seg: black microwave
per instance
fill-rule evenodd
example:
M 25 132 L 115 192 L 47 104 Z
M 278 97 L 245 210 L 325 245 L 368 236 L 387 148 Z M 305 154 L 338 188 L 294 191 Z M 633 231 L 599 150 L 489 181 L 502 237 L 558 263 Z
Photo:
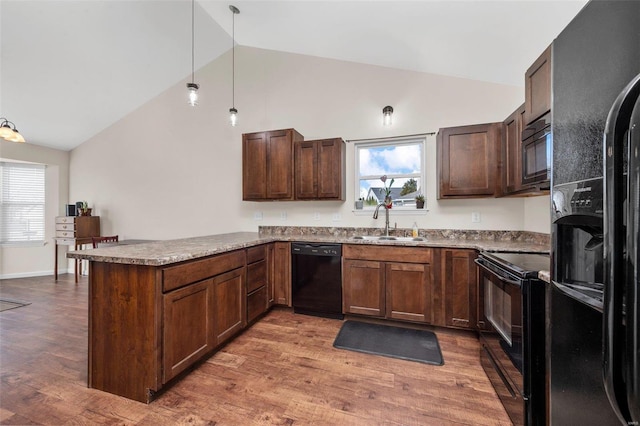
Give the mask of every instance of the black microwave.
M 552 150 L 551 127 L 551 114 L 547 114 L 524 128 L 522 132 L 522 183 L 525 185 L 548 183 L 550 179 L 550 171 Z

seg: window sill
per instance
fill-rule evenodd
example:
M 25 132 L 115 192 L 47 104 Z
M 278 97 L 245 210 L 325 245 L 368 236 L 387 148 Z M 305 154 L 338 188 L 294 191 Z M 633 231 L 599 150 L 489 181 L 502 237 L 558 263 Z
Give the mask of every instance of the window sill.
M 7 248 L 15 248 L 36 247 L 40 247 L 46 245 L 46 241 L 40 240 L 42 241 L 35 241 L 13 242 L 6 242 L 0 243 L 0 247 Z
M 406 208 L 393 208 L 388 212 L 392 215 L 396 215 L 405 216 L 403 215 L 412 216 L 419 216 L 426 215 L 429 210 L 425 208 L 426 209 Z M 355 216 L 372 216 L 375 210 L 374 207 L 370 209 L 356 209 L 352 210 Z M 382 208 L 379 212 L 379 214 L 384 214 L 384 210 Z

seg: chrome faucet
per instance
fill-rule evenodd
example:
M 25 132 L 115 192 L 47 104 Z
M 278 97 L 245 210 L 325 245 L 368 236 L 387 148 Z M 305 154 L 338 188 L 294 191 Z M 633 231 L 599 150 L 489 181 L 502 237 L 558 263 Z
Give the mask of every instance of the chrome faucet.
M 378 219 L 378 215 L 379 209 L 382 205 L 385 209 L 385 213 L 386 217 L 385 224 L 385 236 L 389 237 L 389 209 L 385 203 L 384 202 L 379 204 L 378 204 L 375 209 L 373 216 L 374 219 Z

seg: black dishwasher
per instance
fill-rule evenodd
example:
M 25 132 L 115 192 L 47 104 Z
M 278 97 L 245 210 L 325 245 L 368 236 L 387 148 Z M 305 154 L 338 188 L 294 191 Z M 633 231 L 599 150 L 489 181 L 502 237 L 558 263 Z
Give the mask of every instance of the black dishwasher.
M 318 244 L 293 242 L 291 246 L 292 286 L 292 304 L 295 313 L 319 316 L 339 319 L 343 319 L 342 306 L 341 244 Z

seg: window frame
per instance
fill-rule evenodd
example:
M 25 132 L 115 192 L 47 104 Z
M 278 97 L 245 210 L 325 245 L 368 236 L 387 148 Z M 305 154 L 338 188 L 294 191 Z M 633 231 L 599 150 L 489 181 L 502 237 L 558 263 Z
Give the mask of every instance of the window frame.
M 2 220 L 8 220 L 10 216 L 6 214 L 5 210 L 8 205 L 17 204 L 31 204 L 35 206 L 41 206 L 41 215 L 36 219 L 41 220 L 41 224 L 36 231 L 38 238 L 32 239 L 8 239 L 9 237 L 5 235 L 5 231 L 9 231 L 12 228 L 10 223 L 6 225 L 0 221 L 0 246 L 5 247 L 39 246 L 45 244 L 46 236 L 46 211 L 47 205 L 46 194 L 47 166 L 44 164 L 19 161 L 0 159 L 0 211 L 3 217 Z M 41 170 L 41 181 L 35 182 L 42 185 L 35 190 L 40 191 L 36 195 L 41 196 L 41 201 L 32 200 L 31 202 L 21 201 L 16 201 L 12 199 L 7 199 L 4 193 L 6 189 L 5 185 L 10 184 L 4 180 L 5 168 L 14 169 L 20 168 L 37 170 Z
M 427 140 L 427 135 L 413 135 L 407 136 L 383 138 L 354 141 L 354 197 L 353 201 L 355 207 L 355 201 L 359 200 L 360 194 L 360 180 L 365 179 L 379 179 L 380 175 L 360 175 L 360 149 L 365 148 L 390 146 L 417 145 L 421 145 L 420 173 L 398 174 L 387 174 L 388 182 L 393 178 L 415 178 L 418 182 L 418 188 L 427 200 L 426 156 Z M 421 214 L 426 213 L 427 209 L 426 203 L 424 209 L 416 209 L 415 204 L 402 206 L 394 205 L 392 210 L 397 213 L 402 212 L 410 212 L 414 214 Z M 354 213 L 363 212 L 368 214 L 375 209 L 375 206 L 370 206 L 364 205 L 362 209 L 354 209 Z

